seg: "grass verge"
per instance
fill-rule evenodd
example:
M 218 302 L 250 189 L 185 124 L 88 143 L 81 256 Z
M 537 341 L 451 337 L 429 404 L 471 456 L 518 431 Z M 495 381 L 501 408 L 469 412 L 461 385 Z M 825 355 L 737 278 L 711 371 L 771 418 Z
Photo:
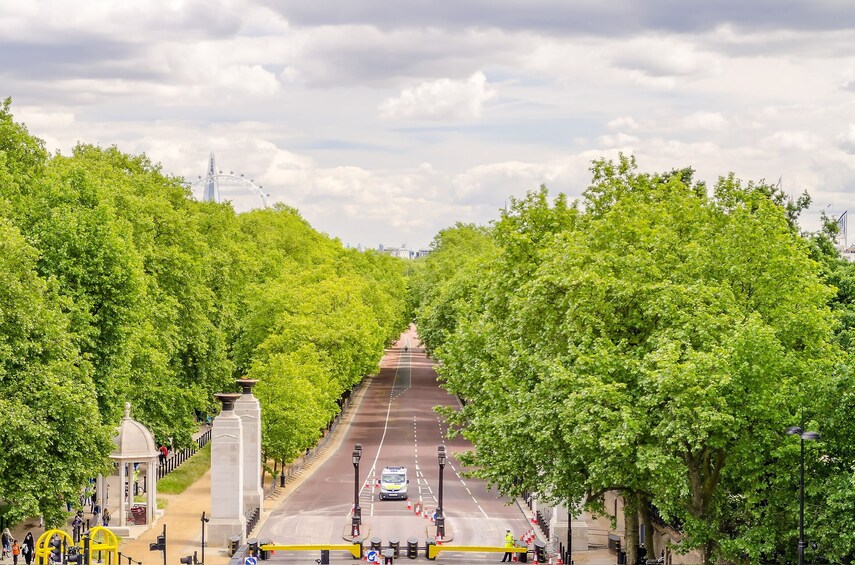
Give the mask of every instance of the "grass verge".
M 211 462 L 211 443 L 209 442 L 206 446 L 195 454 L 176 469 L 157 482 L 157 489 L 159 494 L 180 494 L 205 474 L 209 470 Z

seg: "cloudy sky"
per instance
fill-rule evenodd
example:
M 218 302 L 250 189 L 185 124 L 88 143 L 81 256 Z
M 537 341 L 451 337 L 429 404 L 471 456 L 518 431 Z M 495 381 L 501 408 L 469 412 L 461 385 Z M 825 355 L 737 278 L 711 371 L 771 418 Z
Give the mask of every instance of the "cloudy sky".
M 458 221 L 487 223 L 508 200 L 543 184 L 576 198 L 587 186 L 591 159 L 632 152 L 644 171 L 693 166 L 707 182 L 732 171 L 742 179 L 781 181 L 785 192 L 809 191 L 815 203 L 801 225 L 815 230 L 821 210 L 835 216 L 855 206 L 855 8 L 850 0 L 455 0 L 251 0 L 191 1 L 0 0 L 0 97 L 12 96 L 14 114 L 53 150 L 69 151 L 78 140 L 145 154 L 169 172 L 192 179 L 204 174 L 209 154 L 215 152 L 218 168 L 252 177 L 274 201 L 295 206 L 314 227 L 349 244 L 427 246 L 437 231 Z M 259 199 L 246 190 L 223 188 L 239 210 L 260 205 Z

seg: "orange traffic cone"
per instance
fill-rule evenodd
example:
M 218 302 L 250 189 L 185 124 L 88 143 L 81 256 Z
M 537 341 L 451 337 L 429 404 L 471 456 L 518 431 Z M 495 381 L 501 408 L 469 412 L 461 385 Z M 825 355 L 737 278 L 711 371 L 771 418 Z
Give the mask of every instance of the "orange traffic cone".
M 554 565 L 564 565 L 562 557 L 559 555 L 557 558 L 556 564 Z
M 408 498 L 406 508 L 407 510 L 411 510 L 412 508 L 412 506 Z
M 512 552 L 512 562 L 518 562 L 518 553 L 516 552 Z
M 532 516 L 531 520 L 530 520 L 533 525 L 537 525 L 537 521 L 535 516 Z
M 438 534 L 436 537 L 436 544 L 437 546 L 441 546 L 442 544 L 442 536 Z

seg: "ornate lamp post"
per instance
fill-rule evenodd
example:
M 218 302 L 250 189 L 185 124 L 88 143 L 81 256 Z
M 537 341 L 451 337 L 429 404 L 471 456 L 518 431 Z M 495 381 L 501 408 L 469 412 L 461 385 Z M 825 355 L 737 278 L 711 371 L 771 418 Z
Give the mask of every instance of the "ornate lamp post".
M 362 449 L 361 444 L 356 444 L 355 448 L 352 453 L 352 461 L 354 469 L 354 510 L 352 520 L 352 533 L 353 537 L 358 537 L 360 534 L 361 516 L 361 508 L 359 504 L 359 461 L 360 463 Z
M 804 431 L 801 427 L 795 426 L 791 426 L 785 431 L 789 435 L 798 435 L 800 439 L 800 445 L 801 449 L 800 458 L 800 494 L 799 529 L 798 552 L 798 565 L 804 565 L 804 552 L 805 548 L 804 531 L 804 494 L 805 472 L 805 440 L 814 441 L 820 439 L 820 433 L 809 431 Z
M 444 445 L 439 445 L 438 450 L 439 478 L 438 507 L 437 510 L 436 523 L 437 535 L 444 538 L 445 534 L 443 506 L 443 472 L 447 459 Z

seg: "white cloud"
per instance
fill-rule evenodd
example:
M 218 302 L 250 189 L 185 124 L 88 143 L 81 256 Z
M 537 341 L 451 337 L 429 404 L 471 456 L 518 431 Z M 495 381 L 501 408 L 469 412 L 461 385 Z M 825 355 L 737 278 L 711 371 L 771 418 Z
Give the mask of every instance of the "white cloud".
M 821 140 L 819 136 L 813 133 L 805 131 L 778 131 L 767 137 L 764 141 L 768 146 L 783 149 L 794 149 L 804 151 L 811 151 L 816 149 L 819 145 Z
M 485 73 L 478 71 L 463 82 L 445 78 L 421 83 L 413 87 L 405 88 L 398 96 L 386 99 L 379 106 L 380 116 L 385 119 L 416 119 L 438 121 L 452 121 L 477 119 L 481 117 L 484 104 L 496 95 L 495 90 L 488 86 Z
M 105 5 L 57 0 L 0 1 L 0 83 L 13 99 L 12 112 L 53 149 L 69 150 L 79 140 L 147 154 L 168 172 L 194 178 L 204 172 L 208 153 L 214 150 L 221 165 L 253 176 L 275 200 L 297 207 L 315 227 L 350 242 L 426 245 L 438 230 L 458 220 L 488 222 L 511 195 L 519 196 L 541 184 L 576 195 L 588 184 L 590 159 L 633 151 L 643 171 L 692 165 L 708 183 L 731 170 L 742 179 L 785 178 L 785 187 L 845 209 L 855 193 L 855 114 L 855 60 L 850 25 L 823 27 L 781 12 L 769 16 L 749 7 L 763 25 L 724 24 L 713 6 L 701 12 L 662 13 L 661 3 L 619 13 L 590 5 L 595 21 L 570 17 L 567 6 L 553 1 L 524 22 L 520 3 L 492 3 L 487 18 L 467 1 L 450 11 L 330 3 L 275 2 L 271 0 L 223 0 L 215 11 L 201 0 L 116 0 Z M 258 206 L 258 197 L 236 191 L 231 196 L 239 207 Z
M 699 50 L 696 45 L 675 36 L 642 36 L 619 44 L 613 61 L 617 67 L 637 72 L 652 79 L 657 79 L 716 74 L 720 69 L 719 58 L 715 54 Z
M 637 121 L 631 117 L 625 116 L 621 116 L 610 120 L 607 124 L 608 129 L 621 129 L 636 130 L 640 128 L 641 124 Z
M 850 124 L 848 131 L 839 135 L 837 139 L 839 146 L 849 153 L 855 154 L 855 124 Z
M 641 140 L 638 137 L 622 133 L 617 133 L 612 135 L 603 135 L 598 138 L 598 142 L 600 146 L 608 149 L 613 148 L 620 148 L 632 153 L 633 147 L 638 146 Z
M 681 125 L 685 128 L 703 130 L 721 131 L 728 127 L 729 123 L 727 119 L 722 114 L 715 112 L 699 111 L 688 116 L 683 119 Z

